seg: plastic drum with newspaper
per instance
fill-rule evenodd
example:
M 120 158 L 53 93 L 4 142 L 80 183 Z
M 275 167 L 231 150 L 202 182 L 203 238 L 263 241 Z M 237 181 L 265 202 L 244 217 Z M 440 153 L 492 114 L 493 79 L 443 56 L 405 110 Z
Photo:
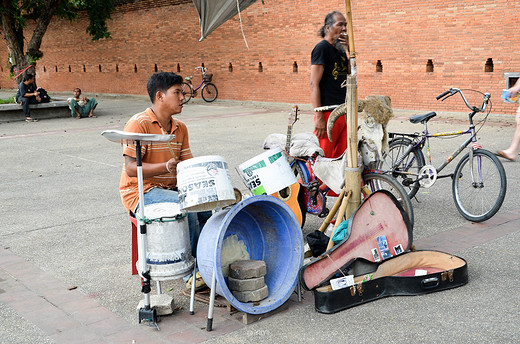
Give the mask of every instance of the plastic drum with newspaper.
M 144 211 L 147 224 L 147 263 L 150 269 L 150 276 L 152 280 L 160 281 L 181 278 L 187 275 L 192 271 L 194 263 L 194 259 L 191 253 L 189 232 L 187 215 L 181 211 L 178 203 L 157 203 L 144 206 Z

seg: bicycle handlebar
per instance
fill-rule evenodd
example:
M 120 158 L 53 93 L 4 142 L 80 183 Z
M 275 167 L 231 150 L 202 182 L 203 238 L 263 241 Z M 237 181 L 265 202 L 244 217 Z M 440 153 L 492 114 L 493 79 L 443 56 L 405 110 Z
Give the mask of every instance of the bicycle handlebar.
M 204 73 L 208 70 L 207 69 L 206 67 L 198 66 L 199 67 L 195 67 L 195 69 L 201 69 L 202 71 L 202 73 Z
M 443 97 L 450 93 L 451 92 L 451 88 L 450 90 L 448 90 L 437 96 L 436 99 L 438 100 Z
M 490 94 L 488 93 L 484 93 L 483 95 L 484 99 L 481 107 L 480 108 L 473 106 L 470 105 L 467 100 L 464 94 L 461 89 L 455 88 L 450 88 L 450 89 L 444 92 L 436 97 L 437 100 L 441 99 L 441 101 L 443 101 L 459 92 L 466 106 L 471 110 L 477 112 L 484 112 L 487 107 L 490 98 Z

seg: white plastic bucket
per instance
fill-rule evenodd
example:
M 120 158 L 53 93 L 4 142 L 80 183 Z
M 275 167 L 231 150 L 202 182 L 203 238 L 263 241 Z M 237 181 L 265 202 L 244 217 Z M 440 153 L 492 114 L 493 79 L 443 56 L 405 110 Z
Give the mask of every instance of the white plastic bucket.
M 224 207 L 233 203 L 236 201 L 227 163 L 223 157 L 219 156 L 203 156 L 180 162 L 177 166 L 177 181 L 179 193 L 180 208 L 189 212 L 195 212 L 211 210 Z
M 266 194 L 270 195 L 287 187 L 298 182 L 287 160 L 283 151 L 278 147 L 269 150 L 239 165 L 238 171 L 244 182 L 254 195 Z
M 150 269 L 150 278 L 157 281 L 181 278 L 190 273 L 193 269 L 194 259 L 191 253 L 188 220 L 186 214 L 180 210 L 178 203 L 157 203 L 144 206 L 145 219 L 152 221 L 147 224 L 147 250 L 146 259 Z

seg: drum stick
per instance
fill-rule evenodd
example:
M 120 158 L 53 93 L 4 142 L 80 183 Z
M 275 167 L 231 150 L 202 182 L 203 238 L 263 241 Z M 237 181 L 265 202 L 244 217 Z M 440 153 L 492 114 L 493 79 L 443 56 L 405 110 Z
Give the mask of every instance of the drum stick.
M 190 310 L 189 308 L 190 315 L 193 315 L 194 313 L 194 304 L 196 285 L 196 281 L 197 265 L 196 257 L 195 259 L 193 272 L 192 279 L 192 283 L 190 297 Z
M 173 158 L 175 158 L 175 154 L 174 153 L 173 148 L 170 141 L 168 141 L 167 144 L 169 148 L 169 150 Z M 162 131 L 164 135 L 168 135 L 165 130 L 161 128 Z

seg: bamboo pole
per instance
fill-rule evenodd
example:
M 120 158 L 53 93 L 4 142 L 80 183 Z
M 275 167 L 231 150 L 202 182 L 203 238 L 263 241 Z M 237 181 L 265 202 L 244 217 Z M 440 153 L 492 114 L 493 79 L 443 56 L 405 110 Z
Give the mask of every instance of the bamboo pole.
M 343 188 L 334 205 L 319 229 L 320 232 L 324 232 L 336 214 L 340 206 L 343 201 L 343 198 L 345 194 L 345 188 Z
M 349 59 L 351 67 L 351 74 L 347 76 L 347 91 L 345 101 L 347 105 L 346 109 L 347 137 L 348 146 L 347 155 L 348 159 L 347 166 L 347 170 L 345 174 L 345 185 L 348 190 L 352 191 L 352 197 L 349 198 L 345 216 L 349 218 L 359 206 L 361 197 L 361 173 L 358 169 L 358 144 L 357 131 L 358 125 L 357 104 L 357 79 L 356 56 L 354 41 L 351 4 L 350 0 L 345 0 L 346 8 L 347 29 L 349 38 Z
M 352 20 L 352 15 L 351 4 L 350 0 L 345 0 L 346 10 L 347 27 L 347 31 L 349 39 L 349 56 L 351 64 L 351 75 L 357 75 L 356 57 L 355 47 L 354 42 L 354 36 Z

